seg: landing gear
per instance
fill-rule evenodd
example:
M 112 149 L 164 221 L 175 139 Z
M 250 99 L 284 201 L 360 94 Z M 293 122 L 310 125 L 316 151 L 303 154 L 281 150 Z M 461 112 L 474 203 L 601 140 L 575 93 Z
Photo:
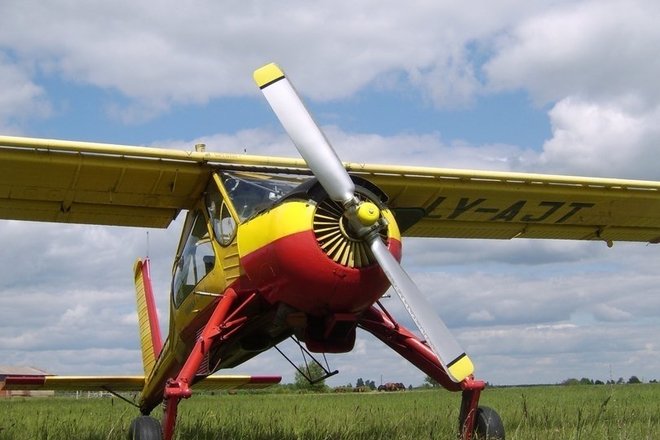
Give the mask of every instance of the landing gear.
M 504 429 L 499 415 L 492 409 L 478 406 L 481 392 L 485 389 L 485 382 L 469 377 L 456 384 L 446 373 L 439 360 L 426 343 L 404 327 L 398 324 L 386 310 L 378 303 L 378 308 L 373 306 L 364 313 L 359 321 L 359 326 L 371 333 L 393 349 L 449 391 L 462 392 L 462 398 L 459 416 L 459 440 L 504 440 Z
M 505 440 L 505 433 L 503 424 L 500 417 L 494 409 L 484 406 L 478 406 L 481 392 L 486 387 L 483 381 L 467 379 L 463 383 L 463 388 L 461 406 L 459 416 L 460 439 L 465 440 Z
M 160 422 L 155 418 L 148 416 L 140 416 L 132 421 L 128 433 L 128 440 L 162 440 L 162 432 Z
M 503 424 L 497 412 L 490 408 L 485 406 L 477 408 L 475 417 L 474 430 L 474 440 L 505 440 L 505 433 Z
M 237 294 L 232 288 L 228 288 L 216 306 L 211 316 L 203 329 L 186 361 L 176 377 L 167 381 L 164 391 L 164 407 L 163 428 L 162 432 L 164 440 L 173 440 L 178 406 L 181 399 L 189 399 L 193 393 L 190 387 L 205 355 L 207 355 L 214 341 L 225 333 L 241 320 L 232 321 L 233 317 L 242 306 L 256 296 L 253 294 L 231 314 L 229 313 Z

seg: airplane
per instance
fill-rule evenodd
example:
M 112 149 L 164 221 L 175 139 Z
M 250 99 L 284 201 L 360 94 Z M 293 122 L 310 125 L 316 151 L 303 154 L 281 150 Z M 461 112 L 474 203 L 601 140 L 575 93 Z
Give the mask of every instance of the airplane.
M 303 159 L 210 152 L 200 146 L 194 151 L 7 136 L 0 136 L 0 219 L 165 228 L 183 211 L 187 212 L 173 264 L 168 337 L 162 342 L 148 259 L 137 259 L 134 270 L 144 376 L 76 376 L 6 377 L 5 389 L 138 391 L 140 415 L 131 422 L 129 439 L 173 439 L 179 404 L 196 390 L 264 387 L 280 382 L 281 376 L 225 376 L 212 374 L 239 365 L 293 337 L 313 353 L 346 353 L 353 349 L 357 328 L 367 331 L 451 392 L 461 392 L 458 435 L 464 440 L 476 438 L 504 439 L 504 424 L 495 410 L 478 404 L 486 383 L 474 376 L 474 363 L 400 264 L 403 237 L 597 240 L 611 246 L 616 241 L 660 243 L 660 182 L 342 162 L 283 71 L 274 63 L 256 69 L 253 77 Z M 390 287 L 397 293 L 422 336 L 400 324 L 379 301 Z M 149 415 L 162 402 L 162 421 Z M 451 312 L 450 300 L 443 313 Z

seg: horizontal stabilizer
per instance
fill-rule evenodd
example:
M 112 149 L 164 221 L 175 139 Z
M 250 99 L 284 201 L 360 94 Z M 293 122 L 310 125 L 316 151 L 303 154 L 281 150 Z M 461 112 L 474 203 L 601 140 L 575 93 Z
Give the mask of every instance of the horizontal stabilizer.
M 120 391 L 141 391 L 144 385 L 144 376 L 6 376 L 4 384 L 4 389 L 9 390 L 30 390 L 83 391 L 101 391 L 105 390 Z
M 145 380 L 144 376 L 6 376 L 4 384 L 0 382 L 0 389 L 11 390 L 19 390 L 94 391 L 106 391 L 111 390 L 115 392 L 124 391 L 142 391 Z M 221 375 L 223 376 L 210 376 L 194 385 L 193 390 L 219 390 L 264 388 L 280 382 L 281 376 Z
M 272 385 L 277 384 L 281 381 L 281 376 L 260 376 L 238 375 L 220 375 L 218 376 L 209 376 L 194 385 L 192 389 L 199 390 L 208 390 L 243 389 L 254 389 L 265 388 Z

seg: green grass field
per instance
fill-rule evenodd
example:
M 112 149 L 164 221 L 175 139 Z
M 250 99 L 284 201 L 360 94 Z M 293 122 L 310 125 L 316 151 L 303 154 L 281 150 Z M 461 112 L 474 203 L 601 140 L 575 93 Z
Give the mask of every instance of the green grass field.
M 376 439 L 455 439 L 460 395 L 435 390 L 392 393 L 338 394 L 251 394 L 196 396 L 180 405 L 177 439 L 244 439 L 254 440 L 277 439 L 359 440 Z M 488 389 L 482 396 L 482 404 L 496 409 L 503 419 L 509 440 L 562 439 L 580 440 L 603 439 L 660 440 L 660 385 L 641 385 L 538 387 Z M 54 397 L 50 398 L 16 398 L 0 400 L 0 440 L 19 439 L 125 439 L 128 426 L 137 413 L 136 409 L 116 399 L 78 399 Z

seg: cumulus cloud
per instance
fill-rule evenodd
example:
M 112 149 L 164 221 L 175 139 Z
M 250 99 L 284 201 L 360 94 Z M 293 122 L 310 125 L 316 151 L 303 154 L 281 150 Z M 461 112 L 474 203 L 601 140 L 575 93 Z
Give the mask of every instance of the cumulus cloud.
M 413 1 L 404 8 L 396 2 L 361 2 L 339 1 L 326 5 L 314 5 L 294 0 L 274 4 L 199 2 L 193 7 L 176 2 L 86 2 L 83 6 L 60 0 L 45 4 L 30 2 L 10 2 L 4 6 L 0 24 L 0 47 L 10 48 L 17 58 L 36 67 L 36 71 L 58 76 L 67 82 L 91 85 L 117 91 L 134 102 L 128 108 L 145 116 L 154 115 L 177 103 L 205 103 L 212 98 L 257 94 L 249 77 L 252 70 L 268 61 L 278 61 L 295 73 L 296 84 L 314 99 L 335 99 L 345 97 L 368 85 L 390 88 L 400 86 L 402 81 L 420 88 L 431 102 L 438 105 L 462 105 L 469 102 L 480 86 L 471 52 L 480 40 L 538 10 L 541 6 L 521 5 L 517 2 L 471 2 L 469 7 L 451 2 Z
M 651 53 L 660 41 L 660 31 L 656 25 L 660 15 L 660 10 L 655 2 L 609 0 L 577 2 L 556 7 L 525 19 L 502 34 L 496 46 L 495 53 L 483 66 L 489 88 L 496 91 L 518 89 L 525 89 L 539 105 L 550 105 L 549 116 L 553 136 L 545 142 L 538 166 L 543 170 L 556 170 L 563 173 L 578 173 L 655 179 L 659 176 L 652 164 L 657 154 L 660 137 L 658 126 L 660 111 L 660 87 L 656 78 L 660 76 L 660 64 Z
M 550 111 L 549 115 L 552 126 L 553 137 L 545 142 L 543 152 L 539 159 L 540 165 L 545 169 L 553 169 L 566 173 L 581 173 L 614 177 L 640 178 L 657 181 L 659 174 L 654 164 L 660 142 L 660 105 L 643 112 L 632 112 L 608 102 L 602 103 L 591 102 L 570 98 L 560 100 Z
M 0 127 L 4 132 L 13 131 L 11 125 L 21 118 L 39 116 L 46 116 L 49 111 L 49 105 L 44 95 L 45 95 L 44 89 L 32 81 L 28 72 L 9 60 L 3 55 L 2 48 L 0 44 L 0 90 L 3 90 L 0 94 Z
M 431 163 L 444 168 L 457 168 L 505 171 L 518 169 L 525 163 L 536 160 L 537 154 L 531 150 L 511 145 L 496 144 L 486 145 L 473 145 L 462 142 L 444 140 L 439 132 L 417 134 L 413 133 L 405 133 L 390 135 L 382 135 L 377 133 L 349 132 L 337 126 L 321 126 L 332 146 L 343 161 L 361 163 L 396 164 L 418 166 L 427 166 Z M 213 151 L 299 158 L 299 154 L 289 137 L 279 128 L 256 128 L 244 130 L 230 134 L 224 133 L 184 140 L 156 142 L 159 147 L 186 149 L 198 143 L 206 144 L 207 150 Z
M 660 41 L 660 31 L 656 25 L 660 12 L 655 2 L 643 0 L 635 1 L 608 0 L 575 2 L 559 5 L 523 20 L 502 36 L 497 46 L 497 53 L 483 66 L 493 89 L 525 88 L 540 102 L 554 102 L 558 97 L 573 96 L 590 100 L 616 100 L 621 103 L 654 106 L 660 96 L 660 87 L 655 79 L 660 73 L 660 65 L 652 55 L 653 49 Z

